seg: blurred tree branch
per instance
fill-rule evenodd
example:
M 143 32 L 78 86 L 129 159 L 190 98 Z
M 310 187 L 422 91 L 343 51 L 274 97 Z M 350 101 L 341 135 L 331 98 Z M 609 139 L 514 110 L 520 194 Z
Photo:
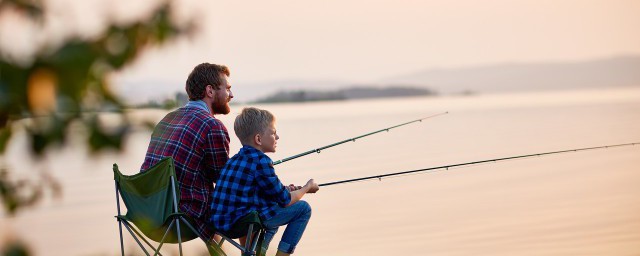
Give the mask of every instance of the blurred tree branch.
M 33 1 L 25 0 L 4 0 L 0 2 L 0 10 L 2 10 L 10 8 L 14 8 L 27 14 L 33 20 L 37 21 L 41 21 L 41 19 L 43 12 L 42 2 L 37 0 L 31 0 Z
M 71 124 L 79 124 L 88 130 L 87 144 L 92 152 L 108 149 L 121 149 L 131 124 L 123 112 L 123 104 L 117 95 L 111 92 L 108 78 L 111 73 L 124 69 L 149 48 L 160 45 L 172 39 L 192 33 L 194 26 L 193 22 L 179 23 L 171 14 L 172 8 L 170 2 L 163 2 L 150 16 L 123 26 L 112 21 L 103 32 L 89 39 L 77 36 L 66 39 L 60 44 L 45 44 L 37 50 L 29 64 L 13 60 L 4 49 L 0 49 L 0 154 L 3 158 L 8 143 L 17 127 L 24 127 L 30 139 L 30 147 L 35 156 L 42 156 L 46 149 L 65 144 Z M 44 180 L 37 184 L 26 185 L 25 181 L 10 179 L 10 172 L 4 167 L 0 166 L 0 195 L 4 208 L 9 214 L 13 214 L 21 208 L 37 202 L 42 192 L 42 187 L 47 187 L 53 190 L 57 183 Z M 43 17 L 48 13 L 40 0 L 0 0 L 0 14 L 9 9 L 28 17 L 30 21 L 41 26 Z M 107 111 L 119 113 L 121 121 L 116 124 L 103 124 L 98 116 L 100 111 Z

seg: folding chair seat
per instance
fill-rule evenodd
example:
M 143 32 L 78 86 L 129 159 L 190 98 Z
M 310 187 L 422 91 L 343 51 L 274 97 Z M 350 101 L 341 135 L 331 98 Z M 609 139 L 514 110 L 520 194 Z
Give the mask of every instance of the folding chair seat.
M 211 255 L 225 255 L 218 244 L 204 239 L 194 227 L 190 217 L 180 212 L 178 208 L 180 193 L 175 180 L 175 171 L 172 158 L 168 157 L 162 160 L 148 170 L 131 176 L 123 175 L 119 170 L 117 164 L 113 165 L 118 216 L 115 216 L 119 224 L 121 252 L 124 256 L 124 247 L 122 231 L 122 225 L 126 228 L 146 255 L 151 255 L 142 242 L 153 250 L 153 255 L 161 255 L 159 251 L 165 243 L 178 243 L 180 255 L 182 255 L 182 243 L 197 238 L 202 239 Z M 120 208 L 120 197 L 127 208 L 127 213 L 122 216 Z M 156 249 L 145 237 L 159 243 Z
M 224 238 L 221 242 L 228 241 L 237 248 L 241 250 L 243 256 L 256 255 L 263 255 L 267 252 L 262 250 L 261 245 L 264 239 L 265 231 L 258 214 L 255 210 L 247 214 L 234 223 L 228 232 L 217 232 L 220 236 Z M 246 239 L 245 246 L 240 245 L 233 240 L 244 236 Z
M 220 247 L 225 239 L 241 251 L 243 255 L 255 255 L 262 248 L 258 245 L 262 243 L 265 233 L 257 212 L 253 212 L 242 218 L 234 224 L 230 232 L 224 233 L 216 231 L 223 239 L 219 244 L 215 242 L 204 239 L 194 227 L 193 222 L 190 217 L 178 210 L 180 191 L 177 181 L 172 157 L 167 157 L 145 171 L 130 176 L 124 175 L 120 172 L 117 163 L 113 165 L 118 215 L 116 217 L 119 225 L 121 252 L 124 256 L 124 247 L 122 225 L 126 228 L 146 255 L 151 255 L 142 242 L 153 250 L 153 255 L 161 255 L 160 250 L 165 243 L 178 243 L 180 255 L 182 255 L 182 243 L 198 238 L 202 239 L 210 255 L 215 256 L 221 255 L 227 256 Z M 243 236 L 247 237 L 245 247 L 232 240 Z M 127 213 L 122 216 L 120 206 L 120 197 L 127 208 Z M 145 237 L 159 243 L 156 249 Z

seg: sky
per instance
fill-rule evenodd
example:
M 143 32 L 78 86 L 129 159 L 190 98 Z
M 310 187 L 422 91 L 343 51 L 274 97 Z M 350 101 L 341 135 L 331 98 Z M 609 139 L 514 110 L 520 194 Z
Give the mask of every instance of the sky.
M 192 19 L 198 23 L 200 30 L 192 37 L 179 40 L 162 48 L 149 51 L 128 69 L 114 76 L 114 88 L 127 98 L 139 98 L 152 97 L 183 90 L 184 81 L 192 68 L 202 62 L 225 64 L 231 68 L 231 84 L 237 88 L 244 87 L 259 90 L 261 85 L 275 86 L 279 83 L 311 82 L 321 83 L 371 83 L 390 77 L 431 69 L 464 67 L 496 64 L 556 61 L 580 61 L 624 55 L 640 54 L 640 0 L 486 0 L 482 1 L 412 0 L 337 0 L 209 1 L 183 0 L 175 1 L 179 17 Z M 60 35 L 65 30 L 94 31 L 109 17 L 116 17 L 121 20 L 133 19 L 148 11 L 156 2 L 151 0 L 123 1 L 92 0 L 88 1 L 50 0 L 50 4 L 66 15 L 76 17 L 69 23 L 60 22 L 50 35 Z M 0 39 L 0 45 L 19 44 L 19 39 Z

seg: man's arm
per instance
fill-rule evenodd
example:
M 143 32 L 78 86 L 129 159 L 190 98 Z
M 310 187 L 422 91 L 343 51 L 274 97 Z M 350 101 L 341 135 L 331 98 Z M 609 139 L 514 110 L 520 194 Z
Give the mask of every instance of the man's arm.
M 208 170 L 212 170 L 203 174 L 206 178 L 212 182 L 216 182 L 220 172 L 228 160 L 229 158 L 229 145 L 230 139 L 227 130 L 222 126 L 216 126 L 207 132 L 207 135 L 205 149 L 205 161 L 207 164 Z

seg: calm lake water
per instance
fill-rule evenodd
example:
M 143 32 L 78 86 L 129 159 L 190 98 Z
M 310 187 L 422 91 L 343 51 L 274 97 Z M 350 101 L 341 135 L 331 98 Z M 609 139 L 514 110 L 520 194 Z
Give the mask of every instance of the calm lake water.
M 304 196 L 313 208 L 313 216 L 295 255 L 640 255 L 640 145 L 501 162 L 373 181 L 323 187 L 317 194 Z M 285 183 L 303 184 L 310 177 L 321 183 L 372 175 L 517 155 L 640 141 L 640 88 L 621 89 L 467 96 L 435 97 L 271 105 L 256 105 L 274 112 L 278 119 L 277 127 L 279 135 L 278 152 L 270 156 L 275 160 L 365 133 L 445 111 L 449 114 L 399 128 L 278 165 L 277 172 Z M 128 174 L 136 173 L 142 163 L 150 135 L 150 131 L 138 131 L 131 135 L 123 152 L 90 156 L 79 139 L 73 139 L 69 147 L 49 153 L 43 161 L 35 161 L 25 148 L 26 137 L 19 134 L 12 140 L 6 155 L 7 165 L 19 175 L 30 176 L 47 169 L 63 184 L 64 194 L 61 200 L 49 200 L 14 217 L 1 216 L 0 223 L 1 240 L 18 237 L 28 242 L 36 255 L 119 255 L 118 229 L 115 219 L 115 195 L 111 167 L 115 161 Z M 232 114 L 221 118 L 232 133 L 231 151 L 234 155 L 241 146 L 233 134 L 232 119 L 243 106 L 232 106 Z M 167 111 L 141 110 L 132 114 L 136 120 L 158 121 Z M 190 255 L 202 253 L 200 242 L 190 242 L 185 246 Z M 125 250 L 134 251 L 134 243 L 128 238 Z M 230 255 L 239 255 L 236 251 L 226 247 Z M 271 247 L 275 248 L 280 237 L 276 237 Z

